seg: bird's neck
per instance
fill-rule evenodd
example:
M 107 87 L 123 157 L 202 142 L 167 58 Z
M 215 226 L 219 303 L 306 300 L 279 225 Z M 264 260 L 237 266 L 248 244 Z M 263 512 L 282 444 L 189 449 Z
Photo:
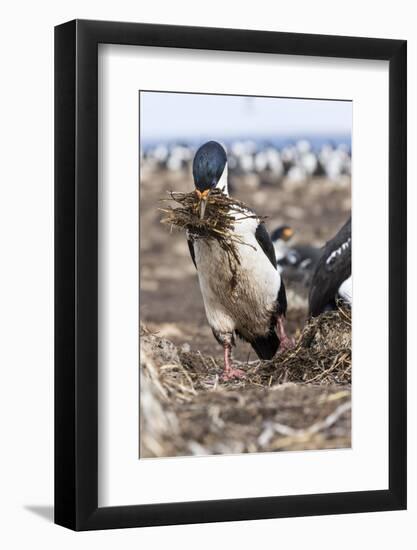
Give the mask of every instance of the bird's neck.
M 226 164 L 221 177 L 218 182 L 216 186 L 216 189 L 218 189 L 222 190 L 224 194 L 229 195 L 228 190 L 228 169 L 227 162 Z

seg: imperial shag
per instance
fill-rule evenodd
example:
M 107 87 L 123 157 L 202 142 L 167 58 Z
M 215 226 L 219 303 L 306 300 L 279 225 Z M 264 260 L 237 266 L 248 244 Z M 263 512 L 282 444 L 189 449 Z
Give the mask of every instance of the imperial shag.
M 338 298 L 348 305 L 352 304 L 351 252 L 352 247 L 351 232 L 351 220 L 350 218 L 334 237 L 326 243 L 313 275 L 309 295 L 309 311 L 311 316 L 317 316 L 324 311 L 331 309 L 335 309 Z
M 271 234 L 271 239 L 274 245 L 278 269 L 282 272 L 287 267 L 295 268 L 301 272 L 312 271 L 321 254 L 321 249 L 310 245 L 303 245 L 303 244 L 291 246 L 288 244 L 294 235 L 294 231 L 289 225 L 283 225 L 276 228 Z
M 194 239 L 188 234 L 188 243 L 191 255 L 197 271 L 207 319 L 215 337 L 224 349 L 224 368 L 222 380 L 244 377 L 244 371 L 231 367 L 231 352 L 236 336 L 249 341 L 260 359 L 271 359 L 279 348 L 291 347 L 291 343 L 285 332 L 283 322 L 287 307 L 285 288 L 276 266 L 276 259 L 273 245 L 264 224 L 255 218 L 241 218 L 235 221 L 234 230 L 244 244 L 236 244 L 240 262 L 236 267 L 237 272 L 233 275 L 225 250 L 216 242 L 208 242 L 202 238 Z M 193 162 L 193 175 L 196 193 L 200 199 L 200 217 L 204 218 L 208 194 L 216 188 L 228 194 L 227 154 L 219 143 L 211 141 L 201 146 L 196 153 Z M 231 284 L 232 279 L 236 282 L 232 293 Z

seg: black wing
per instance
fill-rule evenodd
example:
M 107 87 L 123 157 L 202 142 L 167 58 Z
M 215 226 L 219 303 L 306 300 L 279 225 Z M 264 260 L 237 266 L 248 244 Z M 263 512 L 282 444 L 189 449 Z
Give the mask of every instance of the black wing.
M 277 268 L 277 264 L 275 252 L 273 244 L 269 234 L 263 222 L 261 222 L 257 227 L 255 233 L 255 237 L 263 251 L 273 265 L 276 270 Z
M 277 298 L 276 312 L 272 315 L 270 329 L 267 335 L 263 336 L 259 336 L 250 340 L 250 343 L 260 359 L 269 360 L 273 358 L 279 348 L 280 342 L 275 330 L 275 325 L 277 320 L 277 316 L 285 316 L 287 308 L 287 301 L 285 287 L 281 278 L 281 284 Z
M 317 316 L 324 311 L 327 306 L 334 307 L 337 293 L 340 286 L 351 274 L 351 220 L 350 218 L 333 239 L 330 240 L 324 247 L 313 274 L 309 295 L 309 311 L 311 316 Z
M 192 260 L 197 270 L 197 268 L 195 258 L 195 254 L 193 245 L 193 241 L 191 239 L 187 239 L 188 246 Z
M 265 360 L 269 360 L 273 358 L 279 348 L 280 342 L 276 333 L 273 328 L 266 336 L 257 337 L 250 342 L 252 346 L 259 358 Z
M 286 315 L 287 307 L 287 300 L 285 286 L 281 275 L 281 283 L 277 299 L 277 311 L 278 315 L 281 315 L 285 316 Z

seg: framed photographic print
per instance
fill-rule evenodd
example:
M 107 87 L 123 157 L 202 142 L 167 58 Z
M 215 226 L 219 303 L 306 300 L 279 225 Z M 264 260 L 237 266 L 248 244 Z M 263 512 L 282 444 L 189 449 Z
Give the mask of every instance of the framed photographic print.
M 77 20 L 55 27 L 55 215 L 56 301 L 55 361 L 55 522 L 72 529 L 82 530 L 392 510 L 406 508 L 406 41 Z

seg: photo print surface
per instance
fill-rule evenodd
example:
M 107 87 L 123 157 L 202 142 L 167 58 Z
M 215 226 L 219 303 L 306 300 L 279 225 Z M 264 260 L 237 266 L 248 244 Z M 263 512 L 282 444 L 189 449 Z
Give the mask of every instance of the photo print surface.
M 351 320 L 352 316 L 351 237 L 351 163 L 352 101 L 200 94 L 172 92 L 139 91 L 140 324 L 139 459 L 149 458 L 345 448 L 351 447 Z

